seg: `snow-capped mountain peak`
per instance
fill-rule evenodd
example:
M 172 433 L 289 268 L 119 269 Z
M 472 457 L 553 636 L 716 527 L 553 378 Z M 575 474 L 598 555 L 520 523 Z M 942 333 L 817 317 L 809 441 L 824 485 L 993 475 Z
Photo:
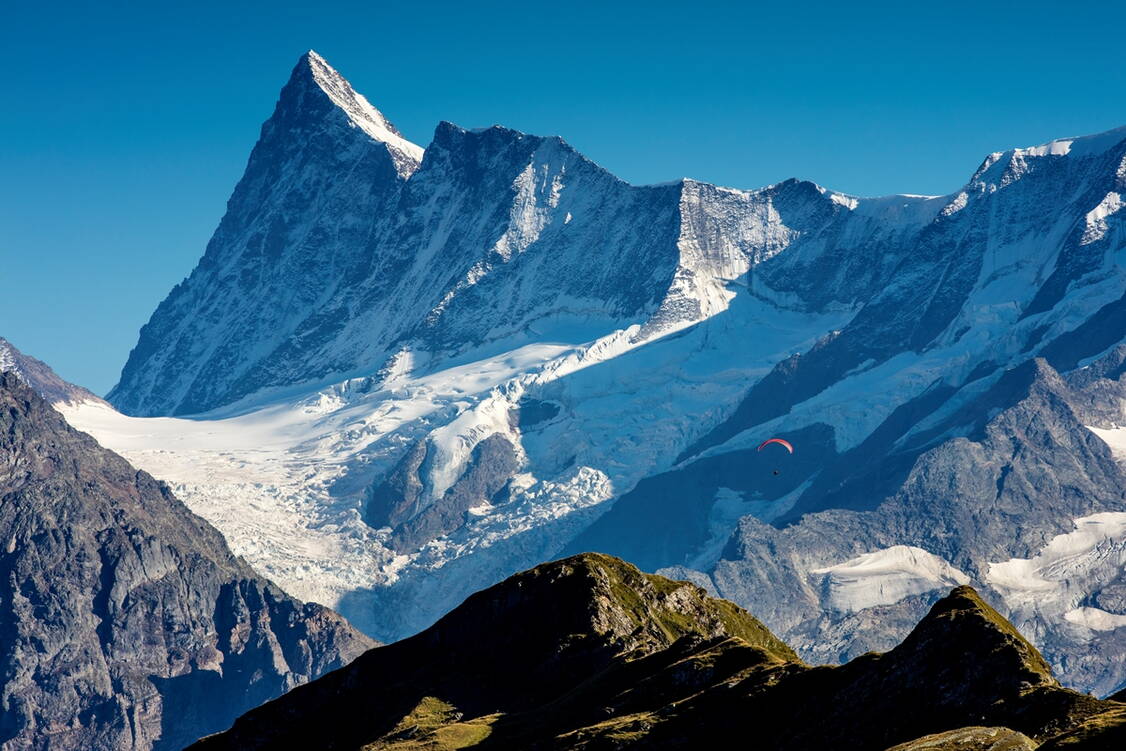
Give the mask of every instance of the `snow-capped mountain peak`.
M 399 174 L 405 178 L 414 172 L 421 161 L 424 151 L 422 147 L 405 139 L 393 124 L 361 94 L 355 91 L 349 82 L 312 49 L 299 60 L 290 83 L 305 75 L 324 92 L 334 104 L 347 114 L 353 124 L 375 140 L 386 144 L 394 157 Z
M 422 149 L 400 137 L 391 124 L 315 52 L 299 59 L 252 151 L 245 172 L 228 203 L 227 211 L 193 275 L 173 289 L 142 333 L 114 393 L 126 410 L 149 413 L 176 403 L 181 414 L 213 408 L 220 392 L 236 399 L 266 382 L 276 385 L 297 380 L 293 360 L 296 349 L 325 338 L 312 330 L 338 324 L 325 308 L 336 290 L 372 273 L 379 274 L 372 247 L 382 222 L 393 217 L 401 189 L 420 166 Z M 341 367 L 342 356 L 321 352 L 313 369 L 300 374 L 306 378 L 327 372 L 352 369 L 361 356 L 349 351 L 349 367 Z M 203 360 L 212 364 L 203 368 L 194 367 L 174 384 L 157 385 L 160 370 Z M 202 320 L 212 321 L 202 330 L 197 324 Z

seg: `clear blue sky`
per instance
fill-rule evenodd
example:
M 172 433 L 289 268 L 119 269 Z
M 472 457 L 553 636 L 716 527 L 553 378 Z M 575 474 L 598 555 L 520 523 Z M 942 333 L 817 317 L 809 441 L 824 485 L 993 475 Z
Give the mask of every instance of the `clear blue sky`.
M 987 152 L 1126 125 L 1125 4 L 1116 2 L 769 2 L 502 3 L 498 2 L 230 3 L 199 1 L 175 10 L 162 3 L 9 3 L 0 26 L 4 62 L 0 72 L 0 333 L 68 378 L 102 393 L 113 385 L 140 328 L 161 298 L 195 266 L 294 61 L 309 47 L 318 50 L 413 140 L 425 145 L 439 119 L 471 127 L 500 123 L 536 134 L 560 134 L 593 159 L 632 183 L 658 182 L 685 176 L 750 189 L 796 175 L 851 194 L 944 193 L 958 189 Z

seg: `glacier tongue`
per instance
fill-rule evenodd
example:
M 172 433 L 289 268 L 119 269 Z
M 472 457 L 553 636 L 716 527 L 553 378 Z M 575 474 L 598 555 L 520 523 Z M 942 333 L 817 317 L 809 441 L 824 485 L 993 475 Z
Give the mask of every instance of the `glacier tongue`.
M 697 416 L 738 398 L 740 381 L 763 371 L 786 352 L 810 345 L 819 331 L 843 321 L 848 313 L 822 316 L 781 311 L 744 293 L 734 297 L 733 320 L 714 319 L 679 334 L 643 340 L 636 325 L 587 342 L 583 339 L 607 326 L 603 321 L 547 321 L 538 334 L 530 332 L 489 346 L 481 360 L 468 355 L 434 368 L 412 367 L 407 356 L 377 384 L 351 381 L 307 395 L 284 398 L 227 416 L 221 411 L 206 419 L 128 417 L 103 405 L 83 404 L 62 409 L 70 422 L 172 486 L 188 505 L 224 532 L 236 552 L 295 596 L 340 608 L 355 624 L 386 639 L 401 637 L 427 625 L 474 589 L 503 576 L 525 560 L 551 556 L 593 518 L 597 506 L 674 459 L 691 436 Z M 513 480 L 506 503 L 476 509 L 463 528 L 406 556 L 387 547 L 388 530 L 374 530 L 362 521 L 366 488 L 382 475 L 414 440 L 425 439 L 436 447 L 430 473 L 424 479 L 432 503 L 461 475 L 473 446 L 487 435 L 508 431 L 523 449 L 529 472 Z M 509 427 L 529 394 L 550 399 L 562 409 L 552 421 Z M 412 593 L 400 613 L 373 613 L 370 597 L 355 593 L 398 584 Z M 521 557 L 490 557 L 489 549 L 510 538 L 523 540 Z M 463 557 L 468 563 L 442 575 L 443 586 L 433 593 L 423 586 L 433 572 Z M 758 349 L 729 348 L 735 331 L 756 328 Z M 571 463 L 558 461 L 567 452 Z
M 286 589 L 306 599 L 337 607 L 344 594 L 393 582 L 408 558 L 385 548 L 386 531 L 373 530 L 361 519 L 363 488 L 379 471 L 386 471 L 402 445 L 427 430 L 432 421 L 456 423 L 456 415 L 469 416 L 500 387 L 508 385 L 577 348 L 561 343 L 518 347 L 499 356 L 455 366 L 439 372 L 392 378 L 383 388 L 355 393 L 344 387 L 277 402 L 236 416 L 210 419 L 140 418 L 125 416 L 105 404 L 90 402 L 58 406 L 70 422 L 140 467 L 173 485 L 194 511 L 216 525 L 230 539 L 234 551 Z M 347 614 L 358 626 L 378 631 L 371 614 L 352 610 Z

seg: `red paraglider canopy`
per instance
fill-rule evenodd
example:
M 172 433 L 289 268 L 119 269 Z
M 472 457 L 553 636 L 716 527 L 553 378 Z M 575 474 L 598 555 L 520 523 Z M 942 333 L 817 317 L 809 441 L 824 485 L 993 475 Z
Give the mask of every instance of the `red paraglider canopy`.
M 791 455 L 794 451 L 793 446 L 786 440 L 779 438 L 770 438 L 760 444 L 757 450 L 761 451 L 766 446 L 772 443 L 776 443 L 781 445 L 787 449 Z

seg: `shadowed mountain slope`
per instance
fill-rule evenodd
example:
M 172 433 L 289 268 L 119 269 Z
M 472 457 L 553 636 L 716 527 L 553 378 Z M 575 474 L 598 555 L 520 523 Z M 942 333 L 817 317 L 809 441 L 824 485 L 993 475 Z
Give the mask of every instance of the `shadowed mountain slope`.
M 970 587 L 960 587 L 937 603 L 903 643 L 886 654 L 870 653 L 840 667 L 809 667 L 749 614 L 691 584 L 642 573 L 625 562 L 601 554 L 584 554 L 536 567 L 477 594 L 419 636 L 370 651 L 350 665 L 245 715 L 229 730 L 192 746 L 198 750 L 309 748 L 336 749 L 521 749 L 718 748 L 737 740 L 744 746 L 774 749 L 882 749 L 928 735 L 966 728 L 961 741 L 985 743 L 991 736 L 1007 740 L 1010 748 L 1028 747 L 1028 739 L 1065 741 L 1090 730 L 1085 748 L 1099 748 L 1118 727 L 1125 704 L 1097 700 L 1061 687 L 1038 652 Z

